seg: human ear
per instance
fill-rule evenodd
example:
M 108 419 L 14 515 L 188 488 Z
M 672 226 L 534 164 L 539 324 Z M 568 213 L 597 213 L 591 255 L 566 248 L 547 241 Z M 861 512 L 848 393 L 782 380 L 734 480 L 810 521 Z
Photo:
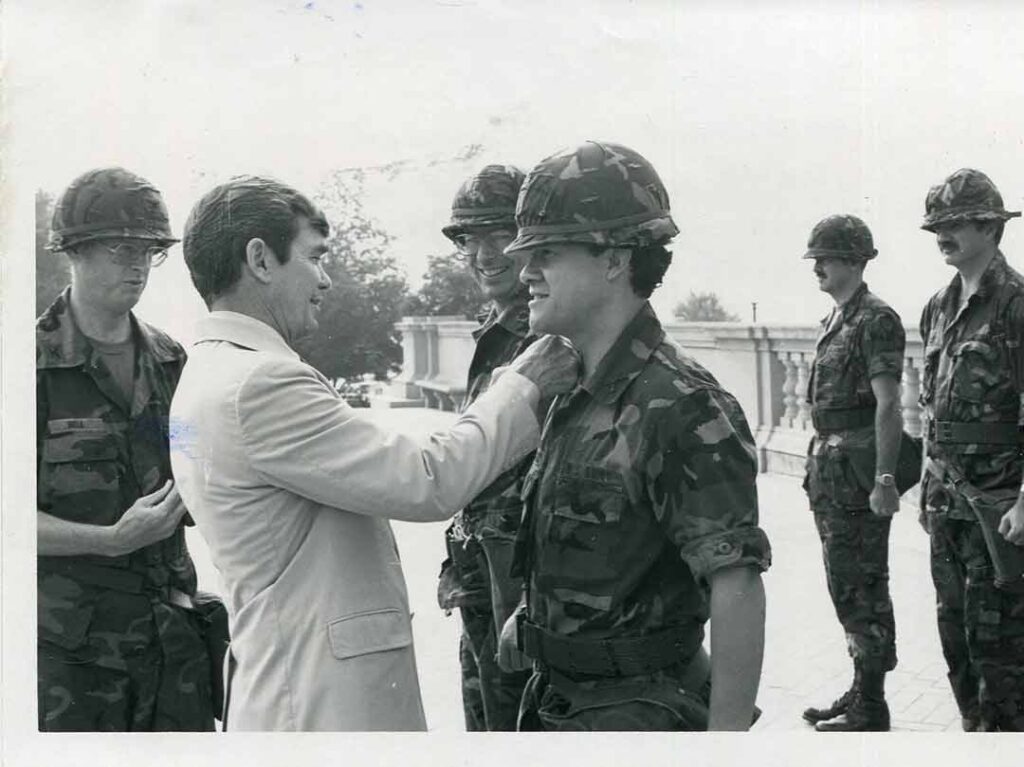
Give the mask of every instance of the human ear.
M 632 251 L 622 248 L 612 248 L 607 251 L 608 255 L 608 264 L 606 276 L 609 281 L 614 281 L 624 274 L 628 276 L 629 268 L 632 256 Z
M 265 283 L 269 282 L 273 265 L 270 261 L 276 261 L 269 246 L 260 238 L 251 238 L 245 246 L 245 265 L 253 276 L 259 281 Z

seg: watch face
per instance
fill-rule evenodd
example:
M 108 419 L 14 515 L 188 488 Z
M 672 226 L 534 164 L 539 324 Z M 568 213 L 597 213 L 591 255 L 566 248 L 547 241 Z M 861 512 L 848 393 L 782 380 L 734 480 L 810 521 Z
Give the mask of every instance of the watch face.
M 890 474 L 884 474 L 879 476 L 875 479 L 879 482 L 878 483 L 884 486 L 891 486 L 895 485 L 895 480 L 894 475 Z

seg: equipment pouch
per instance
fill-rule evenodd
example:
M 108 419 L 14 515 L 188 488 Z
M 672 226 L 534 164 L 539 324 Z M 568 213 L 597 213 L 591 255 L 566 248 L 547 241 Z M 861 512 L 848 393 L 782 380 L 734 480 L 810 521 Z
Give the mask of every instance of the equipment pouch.
M 966 481 L 960 471 L 929 458 L 925 462 L 925 469 L 943 484 L 951 495 L 963 497 L 974 514 L 980 527 L 986 547 L 993 564 L 995 586 L 1004 591 L 1016 594 L 1024 594 L 1024 548 L 1008 542 L 999 531 L 1000 520 L 1016 501 L 1019 491 L 1015 488 L 985 492 Z
M 224 674 L 224 659 L 228 651 L 230 640 L 228 614 L 224 603 L 215 595 L 205 592 L 198 592 L 193 599 L 194 609 L 198 614 L 200 627 L 210 660 L 210 672 L 213 710 L 216 718 L 221 719 L 224 708 L 225 693 Z
M 995 586 L 1009 593 L 1024 594 L 1024 548 L 1007 541 L 999 531 L 999 526 L 1002 518 L 1015 502 L 1018 494 L 1014 489 L 1012 497 L 998 498 L 986 493 L 973 498 L 965 496 L 980 525 L 981 531 L 993 565 Z
M 903 432 L 901 439 L 894 475 L 897 491 L 901 497 L 920 481 L 922 464 L 922 455 L 921 440 Z M 876 455 L 873 449 L 851 450 L 846 454 L 860 486 L 870 492 L 873 488 L 876 471 Z

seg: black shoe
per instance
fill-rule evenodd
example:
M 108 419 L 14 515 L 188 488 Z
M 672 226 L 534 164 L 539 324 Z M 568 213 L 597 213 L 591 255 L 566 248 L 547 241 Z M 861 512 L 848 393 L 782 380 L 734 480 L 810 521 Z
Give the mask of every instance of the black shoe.
M 816 723 L 815 729 L 820 732 L 858 731 L 863 732 L 884 732 L 890 730 L 890 712 L 884 699 L 868 699 L 862 694 L 857 694 L 853 698 L 843 716 L 833 721 Z
M 809 723 L 814 724 L 832 719 L 845 713 L 850 705 L 855 690 L 851 688 L 844 693 L 841 697 L 836 700 L 827 708 L 818 708 L 812 707 L 805 709 L 802 715 L 803 719 Z

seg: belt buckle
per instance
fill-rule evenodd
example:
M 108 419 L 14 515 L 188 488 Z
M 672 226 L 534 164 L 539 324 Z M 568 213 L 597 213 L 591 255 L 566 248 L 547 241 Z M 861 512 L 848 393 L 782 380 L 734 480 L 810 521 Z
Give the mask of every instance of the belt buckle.
M 936 442 L 953 442 L 953 426 L 952 422 L 944 421 L 938 421 L 933 423 L 935 424 L 935 436 Z

